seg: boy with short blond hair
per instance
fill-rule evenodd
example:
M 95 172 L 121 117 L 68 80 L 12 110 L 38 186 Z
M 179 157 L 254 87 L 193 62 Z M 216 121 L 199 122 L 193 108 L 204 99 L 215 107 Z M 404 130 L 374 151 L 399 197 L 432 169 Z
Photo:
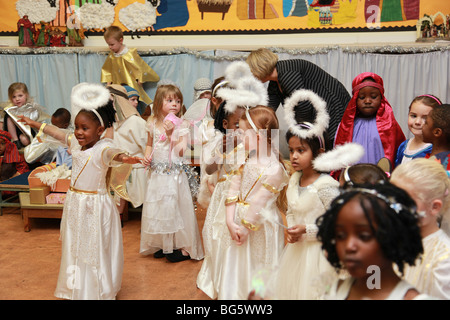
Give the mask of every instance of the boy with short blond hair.
M 128 48 L 123 42 L 124 38 L 121 28 L 117 26 L 112 26 L 107 28 L 104 34 L 104 38 L 108 46 L 111 51 L 105 61 L 101 73 L 101 82 L 109 84 L 127 85 L 134 88 L 138 91 L 141 98 L 146 104 L 150 104 L 152 101 L 143 88 L 143 83 L 148 82 L 158 82 L 160 78 L 156 72 L 140 57 L 135 48 Z

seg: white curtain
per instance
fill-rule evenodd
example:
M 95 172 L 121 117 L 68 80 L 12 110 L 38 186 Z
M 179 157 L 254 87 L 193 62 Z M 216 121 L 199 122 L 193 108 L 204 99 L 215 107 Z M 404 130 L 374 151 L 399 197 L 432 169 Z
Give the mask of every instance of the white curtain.
M 45 107 L 50 115 L 61 106 L 70 110 L 70 96 L 72 87 L 81 82 L 100 82 L 101 69 L 107 55 L 93 53 L 87 54 L 0 54 L 0 102 L 8 101 L 8 86 L 14 82 L 24 82 L 27 86 L 31 95 L 35 101 Z M 152 56 L 142 56 L 143 60 L 149 64 L 163 80 L 168 80 L 177 84 L 183 93 L 184 103 L 187 108 L 193 103 L 194 93 L 194 84 L 197 79 L 205 77 L 212 80 L 214 72 L 214 63 L 212 59 L 203 59 L 191 54 L 173 54 L 175 55 Z M 145 83 L 144 87 L 149 96 L 153 98 L 156 91 L 156 83 Z M 204 51 L 201 55 L 213 56 L 215 51 Z
M 450 50 L 411 54 L 389 54 L 367 53 L 362 50 L 346 50 L 342 48 L 332 48 L 323 53 L 279 54 L 280 59 L 304 59 L 313 62 L 341 81 L 351 94 L 351 81 L 360 73 L 368 71 L 376 73 L 383 78 L 386 98 L 392 106 L 396 117 L 407 137 L 411 136 L 407 127 L 407 117 L 409 104 L 415 96 L 423 94 L 434 94 L 445 103 L 450 102 L 449 76 L 450 72 Z M 80 82 L 99 82 L 102 66 L 106 56 L 102 54 L 90 53 L 52 53 L 48 54 L 0 54 L 0 101 L 8 101 L 7 89 L 12 82 L 23 82 L 27 84 L 31 95 L 37 102 L 46 107 L 50 114 L 60 107 L 70 108 L 70 95 L 72 87 Z M 187 108 L 192 104 L 194 92 L 193 85 L 198 78 L 205 77 L 213 80 L 223 75 L 226 66 L 236 59 L 244 59 L 249 52 L 215 50 L 210 50 L 196 54 L 188 53 L 141 57 L 160 75 L 161 80 L 169 80 L 179 85 L 184 97 L 184 103 Z M 143 86 L 152 99 L 156 90 L 156 84 L 150 83 Z

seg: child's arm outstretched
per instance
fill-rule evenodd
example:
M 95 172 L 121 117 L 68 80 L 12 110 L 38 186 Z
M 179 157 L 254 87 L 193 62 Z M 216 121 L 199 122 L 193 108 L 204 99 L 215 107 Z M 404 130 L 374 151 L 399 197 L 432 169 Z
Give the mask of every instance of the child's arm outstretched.
M 18 115 L 19 120 L 17 121 L 22 122 L 23 122 L 31 127 L 39 130 L 39 131 L 44 133 L 52 137 L 65 145 L 67 144 L 66 139 L 67 135 L 67 131 L 62 130 L 59 128 L 53 125 L 39 122 L 31 119 L 22 115 Z
M 114 161 L 116 161 L 129 164 L 143 163 L 144 159 L 139 157 L 128 156 L 126 153 L 120 153 L 113 158 Z

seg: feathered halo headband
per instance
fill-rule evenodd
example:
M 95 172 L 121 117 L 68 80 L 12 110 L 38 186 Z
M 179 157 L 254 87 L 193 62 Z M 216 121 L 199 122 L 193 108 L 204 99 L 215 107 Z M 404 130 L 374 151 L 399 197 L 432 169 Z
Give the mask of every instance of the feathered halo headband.
M 286 99 L 284 103 L 285 119 L 289 127 L 289 130 L 295 135 L 302 139 L 307 139 L 315 137 L 322 138 L 322 142 L 324 145 L 323 134 L 328 127 L 329 123 L 329 116 L 326 107 L 326 102 L 313 91 L 304 89 L 300 89 L 293 92 L 291 96 Z M 299 125 L 296 120 L 295 113 L 295 109 L 299 102 L 308 100 L 316 110 L 316 119 L 313 124 Z
M 248 111 L 249 109 L 258 105 L 267 105 L 268 99 L 267 91 L 263 83 L 254 77 L 247 63 L 241 61 L 237 61 L 230 64 L 225 71 L 225 78 L 233 88 L 219 88 L 216 95 L 225 101 L 225 108 L 228 113 L 234 113 L 237 107 L 244 107 L 245 109 L 247 119 L 254 130 L 258 132 L 257 128 L 250 116 Z
M 361 159 L 365 152 L 364 148 L 358 143 L 349 142 L 342 145 L 335 146 L 332 150 L 322 153 L 316 157 L 313 161 L 313 167 L 318 171 L 322 172 L 326 172 L 337 171 L 355 164 Z
M 74 117 L 83 109 L 93 112 L 99 119 L 100 123 L 103 127 L 105 126 L 104 122 L 102 118 L 96 109 L 104 106 L 108 103 L 111 98 L 110 92 L 103 85 L 94 83 L 81 83 L 73 87 L 71 94 L 71 112 Z

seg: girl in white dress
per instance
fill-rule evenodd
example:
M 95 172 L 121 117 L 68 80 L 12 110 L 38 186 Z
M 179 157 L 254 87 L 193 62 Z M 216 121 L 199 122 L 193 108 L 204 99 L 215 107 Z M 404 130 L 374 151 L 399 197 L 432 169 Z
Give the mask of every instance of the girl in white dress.
M 319 172 L 313 165 L 314 159 L 325 150 L 324 137 L 314 137 L 306 139 L 302 139 L 289 130 L 286 136 L 289 146 L 291 165 L 295 170 L 290 179 L 287 191 L 288 208 L 286 218 L 289 229 L 287 231 L 287 244 L 283 252 L 276 274 L 274 298 L 286 300 L 291 299 L 295 300 L 318 299 L 321 294 L 319 285 L 321 277 L 334 274 L 333 268 L 326 259 L 321 248 L 321 244 L 316 237 L 317 232 L 316 219 L 325 212 L 331 202 L 339 193 L 339 183 L 328 174 Z M 306 123 L 299 123 L 308 131 L 311 127 Z
M 215 127 L 215 119 L 219 108 L 224 100 L 216 94 L 219 88 L 227 87 L 229 82 L 222 76 L 214 80 L 212 87 L 211 99 L 202 99 L 198 100 L 192 105 L 188 109 L 184 115 L 185 119 L 189 120 L 193 123 L 194 151 L 200 147 L 200 154 L 201 156 L 199 165 L 200 169 L 200 184 L 197 199 L 198 204 L 206 210 L 210 202 L 213 191 L 218 179 L 217 174 L 209 173 L 205 173 L 205 168 L 211 157 L 211 152 L 213 152 L 217 146 L 218 141 L 221 141 L 223 136 Z
M 243 139 L 248 156 L 244 165 L 232 176 L 226 200 L 226 222 L 232 242 L 223 252 L 218 289 L 218 299 L 222 300 L 235 299 L 246 299 L 252 289 L 252 279 L 259 270 L 273 268 L 277 263 L 284 246 L 284 231 L 282 223 L 281 213 L 285 210 L 285 187 L 288 183 L 289 177 L 278 152 L 272 145 L 272 135 L 278 130 L 278 121 L 275 113 L 271 108 L 263 106 L 257 106 L 246 110 L 239 123 L 239 128 L 245 132 Z
M 286 138 L 289 148 L 291 166 L 295 171 L 290 178 L 286 194 L 288 207 L 286 214 L 287 226 L 287 244 L 283 251 L 279 264 L 272 274 L 268 283 L 264 298 L 289 300 L 288 299 L 302 300 L 307 299 L 317 299 L 321 293 L 320 279 L 331 276 L 335 277 L 334 270 L 325 257 L 321 249 L 321 243 L 316 239 L 317 227 L 314 221 L 325 212 L 330 203 L 339 193 L 339 183 L 323 170 L 317 169 L 314 164 L 317 158 L 329 149 L 330 144 L 326 135 L 326 129 L 329 117 L 326 111 L 326 103 L 312 91 L 306 90 L 297 90 L 284 104 L 286 120 L 289 125 Z M 315 123 L 304 122 L 296 123 L 294 115 L 294 110 L 300 100 L 309 100 L 317 112 Z
M 326 254 L 328 261 L 338 270 L 345 268 L 350 276 L 343 280 L 336 280 L 324 297 L 328 299 L 351 300 L 369 299 L 374 300 L 394 299 L 404 300 L 430 298 L 426 295 L 422 294 L 410 284 L 400 278 L 395 270 L 394 265 L 398 268 L 399 274 L 403 273 L 405 264 L 413 265 L 423 250 L 415 202 L 405 191 L 387 182 L 379 184 L 372 184 L 356 185 L 344 190 L 342 194 L 334 199 L 329 209 L 317 220 L 318 230 L 318 237 Z
M 177 262 L 189 259 L 203 260 L 203 251 L 201 239 L 186 170 L 190 169 L 188 162 L 183 157 L 189 138 L 189 122 L 181 119 L 175 115 L 180 115 L 183 95 L 177 86 L 170 84 L 158 85 L 153 106 L 153 115 L 147 121 L 148 140 L 145 155 L 144 165 L 149 166 L 151 173 L 147 185 L 146 195 L 142 211 L 140 253 L 144 255 L 153 254 L 156 259 L 165 257 L 172 262 Z
M 446 300 L 450 299 L 450 252 L 449 223 L 450 207 L 449 194 L 450 182 L 445 169 L 438 161 L 424 158 L 417 158 L 401 164 L 393 170 L 390 181 L 397 186 L 404 189 L 415 201 L 421 214 L 420 222 L 420 228 L 424 250 L 421 260 L 417 260 L 415 266 L 405 266 L 404 278 L 422 292 L 434 297 Z
M 230 180 L 229 178 L 233 173 L 240 166 L 234 158 L 236 149 L 228 150 L 226 142 L 228 137 L 233 139 L 233 133 L 226 130 L 235 130 L 239 128 L 239 120 L 243 113 L 243 108 L 237 108 L 234 113 L 228 113 L 225 108 L 225 102 L 219 108 L 216 114 L 216 137 L 208 142 L 206 150 L 209 150 L 209 158 L 204 157 L 205 165 L 205 174 L 216 177 L 216 181 L 208 207 L 202 232 L 203 243 L 205 250 L 205 258 L 197 278 L 197 286 L 211 298 L 216 300 L 217 296 L 217 286 L 220 276 L 220 266 L 222 262 L 221 254 L 224 248 L 228 247 L 231 242 L 231 238 L 229 237 L 225 221 L 225 205 L 226 193 L 228 189 Z M 243 148 L 242 144 L 235 148 Z M 218 236 L 220 235 L 226 235 L 226 237 Z
M 100 139 L 106 128 L 111 127 L 114 117 L 114 111 L 108 90 L 99 84 L 83 83 L 74 87 L 72 91 L 72 113 L 75 117 L 75 130 L 73 134 L 51 125 L 42 124 L 25 117 L 21 121 L 67 145 L 72 155 L 73 162 L 72 167 L 71 184 L 65 200 L 61 224 L 62 256 L 55 296 L 59 298 L 78 300 L 115 299 L 120 289 L 123 269 L 123 253 L 122 236 L 119 213 L 111 195 L 106 179 L 109 168 L 123 163 L 134 164 L 144 160 L 127 156 L 124 151 L 115 147 L 111 139 Z

